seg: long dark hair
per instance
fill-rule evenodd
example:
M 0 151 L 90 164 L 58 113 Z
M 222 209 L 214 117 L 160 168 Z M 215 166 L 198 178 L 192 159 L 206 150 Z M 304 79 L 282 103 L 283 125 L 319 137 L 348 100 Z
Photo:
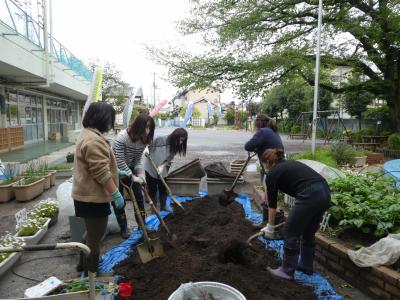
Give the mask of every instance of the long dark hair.
M 170 148 L 170 154 L 176 155 L 178 152 L 180 156 L 184 156 L 186 155 L 187 143 L 188 135 L 187 131 L 183 128 L 177 128 L 168 136 L 167 143 L 169 144 Z M 183 142 L 181 144 L 181 140 L 182 138 Z
M 109 104 L 105 102 L 94 102 L 96 103 L 91 103 L 83 118 L 82 124 L 84 128 L 93 128 L 99 130 L 102 134 L 114 128 L 115 117 L 116 113 L 114 108 Z
M 256 118 L 254 126 L 258 129 L 265 128 L 269 128 L 271 129 L 275 132 L 277 132 L 278 128 L 277 130 L 276 122 L 271 118 L 265 114 L 261 114 L 256 117 Z
M 140 140 L 143 144 L 148 145 L 152 142 L 154 136 L 155 124 L 154 119 L 151 117 L 146 113 L 142 113 L 137 116 L 137 117 L 128 130 L 128 134 L 132 141 L 136 142 Z M 146 135 L 146 127 L 148 122 L 150 122 L 150 131 L 148 135 Z

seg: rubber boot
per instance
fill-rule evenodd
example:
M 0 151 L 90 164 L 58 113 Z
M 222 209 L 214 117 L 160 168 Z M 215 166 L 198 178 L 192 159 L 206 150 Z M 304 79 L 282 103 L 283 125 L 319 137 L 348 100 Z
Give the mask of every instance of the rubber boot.
M 76 267 L 77 272 L 81 272 L 84 271 L 85 260 L 85 256 L 83 252 L 81 250 L 79 256 L 79 261 Z
M 298 263 L 298 259 L 299 255 L 298 254 L 290 255 L 288 254 L 284 251 L 282 266 L 276 269 L 268 268 L 270 267 L 267 268 L 270 273 L 274 276 L 282 279 L 294 281 L 294 273 L 296 269 Z
M 298 265 L 296 269 L 308 275 L 312 275 L 314 271 L 314 269 L 313 264 L 314 266 L 315 247 L 313 246 L 309 247 L 305 246 L 301 246 L 300 253 L 300 257 Z
M 120 233 L 122 238 L 125 239 L 129 238 L 128 226 L 126 216 L 125 211 L 124 209 L 117 212 L 116 210 L 115 212 L 116 218 L 120 228 Z

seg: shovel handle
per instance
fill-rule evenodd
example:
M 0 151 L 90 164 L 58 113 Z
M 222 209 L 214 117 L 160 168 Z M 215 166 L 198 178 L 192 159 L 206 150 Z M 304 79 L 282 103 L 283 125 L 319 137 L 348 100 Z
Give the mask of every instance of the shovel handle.
M 160 213 L 154 204 L 154 203 L 148 193 L 147 186 L 143 185 L 142 188 L 143 192 L 145 196 L 146 201 L 150 206 L 153 211 L 156 215 L 161 224 L 167 232 L 168 236 L 171 237 L 172 235 L 172 234 L 165 222 L 161 216 Z
M 167 191 L 168 194 L 173 202 L 177 205 L 183 210 L 184 210 L 184 208 L 181 203 L 177 201 L 175 197 L 173 195 L 170 189 L 162 175 L 159 172 L 156 165 L 155 164 L 153 160 L 150 155 L 151 154 L 146 154 L 146 156 L 149 160 L 151 164 L 156 171 L 157 174 L 159 178 L 162 182 Z

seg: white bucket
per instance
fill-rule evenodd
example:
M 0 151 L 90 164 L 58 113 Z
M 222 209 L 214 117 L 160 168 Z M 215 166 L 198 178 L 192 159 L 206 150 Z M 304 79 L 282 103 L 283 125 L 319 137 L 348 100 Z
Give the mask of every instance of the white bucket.
M 234 288 L 228 285 L 216 282 L 191 282 L 182 284 L 167 300 L 184 300 L 190 297 L 194 299 L 206 299 L 207 294 L 211 294 L 217 300 L 246 300 L 243 294 Z

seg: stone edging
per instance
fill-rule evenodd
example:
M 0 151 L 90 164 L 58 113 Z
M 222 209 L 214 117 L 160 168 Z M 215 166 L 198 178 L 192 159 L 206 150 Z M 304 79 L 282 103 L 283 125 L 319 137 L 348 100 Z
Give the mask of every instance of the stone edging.
M 347 248 L 340 243 L 318 233 L 316 235 L 316 260 L 322 265 L 365 293 L 370 295 L 375 299 L 396 300 L 400 300 L 400 273 L 394 270 L 384 266 L 363 268 L 356 266 L 349 258 L 347 254 Z

